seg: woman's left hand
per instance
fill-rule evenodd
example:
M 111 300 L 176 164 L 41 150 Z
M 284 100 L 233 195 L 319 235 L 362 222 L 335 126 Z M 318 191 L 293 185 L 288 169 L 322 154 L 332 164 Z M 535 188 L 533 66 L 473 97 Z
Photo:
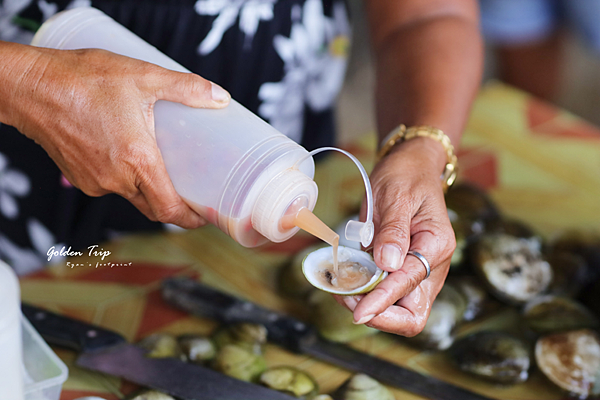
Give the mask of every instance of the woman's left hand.
M 373 252 L 375 263 L 390 274 L 371 292 L 363 296 L 335 296 L 338 301 L 353 311 L 355 323 L 362 323 L 380 330 L 405 336 L 413 336 L 422 331 L 429 315 L 432 303 L 442 287 L 449 269 L 452 254 L 456 246 L 453 230 L 449 221 L 440 177 L 445 157 L 442 146 L 429 138 L 416 138 L 398 145 L 376 167 L 371 176 L 374 199 L 374 213 L 375 235 L 373 243 Z M 429 261 L 431 269 L 430 277 L 425 280 L 426 269 L 418 257 L 406 254 L 410 250 L 418 252 Z

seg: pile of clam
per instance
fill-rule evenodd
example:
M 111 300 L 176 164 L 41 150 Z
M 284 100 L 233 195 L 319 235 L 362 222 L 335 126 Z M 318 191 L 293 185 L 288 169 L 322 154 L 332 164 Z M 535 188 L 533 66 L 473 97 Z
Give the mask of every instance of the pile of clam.
M 361 374 L 353 375 L 339 388 L 333 394 L 319 394 L 319 387 L 315 379 L 307 372 L 294 367 L 280 365 L 269 367 L 264 357 L 264 353 L 267 337 L 267 330 L 263 325 L 248 323 L 242 323 L 219 327 L 211 336 L 190 334 L 177 336 L 166 333 L 155 333 L 141 340 L 138 344 L 147 350 L 146 356 L 153 358 L 177 358 L 184 361 L 209 367 L 234 378 L 261 385 L 283 392 L 300 399 L 311 400 L 394 400 L 394 396 L 387 388 L 368 376 Z M 144 390 L 129 396 L 130 400 L 176 400 L 169 395 L 152 390 Z
M 448 211 L 457 239 L 457 249 L 454 255 L 448 280 L 432 307 L 431 315 L 423 332 L 408 340 L 425 348 L 446 351 L 450 359 L 462 370 L 488 380 L 503 384 L 513 384 L 526 381 L 536 367 L 551 382 L 579 399 L 600 394 L 600 342 L 598 333 L 600 309 L 600 238 L 598 234 L 579 232 L 563 232 L 548 240 L 537 235 L 525 223 L 505 218 L 485 194 L 474 187 L 460 185 L 450 190 L 446 198 Z M 498 329 L 477 331 L 477 323 L 470 324 L 469 329 L 463 329 L 471 320 L 483 321 L 511 309 L 515 317 L 512 322 Z M 460 335 L 461 330 L 469 331 L 469 335 Z
M 443 351 L 458 369 L 495 384 L 510 385 L 526 382 L 532 374 L 543 374 L 548 385 L 554 385 L 578 398 L 600 395 L 600 342 L 598 333 L 600 310 L 600 234 L 585 232 L 562 232 L 551 238 L 543 238 L 523 222 L 505 217 L 486 194 L 473 186 L 455 185 L 446 196 L 448 213 L 455 232 L 457 243 L 448 279 L 433 305 L 429 319 L 422 333 L 402 341 L 429 351 Z M 330 295 L 315 289 L 303 275 L 301 264 L 308 254 L 314 254 L 317 247 L 311 247 L 298 254 L 292 262 L 282 270 L 280 289 L 282 293 L 296 297 L 311 305 L 309 318 L 323 336 L 334 341 L 345 342 L 378 332 L 362 325 L 353 325 L 351 313 L 343 311 Z M 508 315 L 499 326 L 491 322 Z

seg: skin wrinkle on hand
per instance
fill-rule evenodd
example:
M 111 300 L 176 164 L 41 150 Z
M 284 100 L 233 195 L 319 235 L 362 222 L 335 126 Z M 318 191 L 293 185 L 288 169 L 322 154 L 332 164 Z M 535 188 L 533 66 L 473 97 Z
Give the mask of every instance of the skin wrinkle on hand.
M 212 99 L 211 83 L 193 74 L 170 71 L 148 63 L 101 50 L 82 50 L 76 51 L 45 49 L 0 41 L 0 49 L 13 66 L 13 71 L 0 70 L 0 78 L 5 84 L 0 89 L 1 122 L 17 127 L 21 132 L 41 145 L 62 171 L 67 180 L 87 194 L 93 196 L 115 193 L 127 198 L 150 219 L 179 225 L 185 228 L 196 228 L 206 222 L 188 206 L 176 192 L 168 176 L 155 140 L 153 106 L 156 100 L 161 99 L 178 102 L 189 106 L 219 108 L 226 106 L 228 101 L 218 102 Z M 10 80 L 19 71 L 28 71 L 26 78 Z M 192 93 L 189 87 L 201 87 L 205 88 Z M 15 65 L 20 60 L 25 64 Z

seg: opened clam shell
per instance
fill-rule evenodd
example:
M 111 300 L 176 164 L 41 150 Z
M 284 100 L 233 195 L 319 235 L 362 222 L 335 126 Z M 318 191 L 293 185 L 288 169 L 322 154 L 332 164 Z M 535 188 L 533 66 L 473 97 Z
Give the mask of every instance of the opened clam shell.
M 304 259 L 303 266 L 303 272 L 308 281 L 314 286 L 319 289 L 330 293 L 342 295 L 355 295 L 369 292 L 382 280 L 387 276 L 387 272 L 378 268 L 370 254 L 359 250 L 342 246 L 338 246 L 338 259 L 339 267 L 336 274 L 333 265 L 333 254 L 332 247 L 328 247 L 317 250 L 311 253 Z
M 537 364 L 546 377 L 564 390 L 575 394 L 581 398 L 587 398 L 597 384 L 598 372 L 600 368 L 600 341 L 597 334 L 593 331 L 585 329 L 573 331 L 551 334 L 538 339 L 535 348 L 535 356 Z

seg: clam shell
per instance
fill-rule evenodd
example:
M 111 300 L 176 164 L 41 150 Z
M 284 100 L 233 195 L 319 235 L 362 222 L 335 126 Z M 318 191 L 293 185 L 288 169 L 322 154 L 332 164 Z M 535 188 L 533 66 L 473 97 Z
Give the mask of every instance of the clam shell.
M 535 357 L 540 370 L 554 383 L 565 390 L 583 397 L 588 396 L 597 382 L 600 365 L 600 340 L 592 330 L 581 330 L 552 334 L 538 339 L 535 349 Z
M 323 337 L 331 341 L 338 342 L 348 342 L 380 332 L 363 324 L 354 324 L 352 315 L 343 307 L 329 294 L 320 290 L 312 289 L 312 292 L 308 298 L 308 304 L 310 305 L 311 313 L 310 319 L 312 323 Z
M 347 247 L 338 246 L 338 262 L 350 261 L 357 262 L 369 269 L 374 274 L 366 284 L 357 288 L 349 290 L 344 290 L 330 286 L 324 286 L 319 280 L 319 274 L 323 269 L 323 264 L 328 262 L 329 266 L 333 261 L 333 254 L 332 247 L 328 247 L 317 250 L 311 253 L 304 259 L 303 266 L 303 273 L 307 280 L 315 287 L 319 289 L 333 294 L 344 295 L 355 295 L 369 292 L 382 280 L 386 277 L 388 273 L 378 268 L 370 254 L 362 251 Z
M 304 399 L 312 399 L 318 392 L 319 387 L 315 379 L 309 373 L 290 366 L 280 366 L 267 369 L 259 377 L 259 383 L 269 388 L 287 393 L 297 398 Z
M 263 356 L 252 352 L 246 348 L 231 344 L 228 344 L 219 350 L 212 364 L 213 369 L 231 377 L 249 382 L 253 382 L 257 380 L 261 373 L 265 371 L 267 367 L 266 362 Z
M 488 380 L 505 384 L 510 384 L 522 382 L 528 379 L 531 361 L 527 347 L 523 341 L 504 332 L 482 331 L 460 339 L 450 348 L 449 353 L 453 361 L 462 370 Z
M 599 327 L 600 323 L 596 317 L 583 305 L 572 299 L 564 297 L 549 295 L 544 295 L 535 298 L 526 304 L 523 310 L 523 317 L 525 324 L 530 330 L 539 335 L 589 328 L 591 329 Z
M 463 321 L 471 321 L 481 315 L 485 306 L 489 296 L 479 280 L 474 276 L 463 275 L 461 276 L 454 276 L 447 279 L 445 286 L 452 285 L 463 296 L 466 301 L 466 307 L 462 317 Z
M 457 325 L 463 318 L 468 305 L 465 297 L 450 283 L 446 283 L 442 288 L 432 305 L 429 317 L 425 326 L 419 334 L 411 338 L 406 339 L 409 343 L 414 343 L 423 348 L 435 350 L 445 350 L 453 344 L 454 340 L 454 331 Z
M 512 305 L 521 305 L 542 293 L 547 289 L 552 279 L 552 270 L 548 262 L 543 259 L 540 251 L 541 243 L 538 238 L 525 239 L 503 234 L 488 234 L 480 237 L 473 249 L 473 253 L 476 270 L 492 292 L 499 300 Z
M 215 357 L 217 349 L 212 339 L 199 335 L 184 335 L 178 338 L 178 342 L 188 361 L 193 363 L 202 364 L 213 359 Z
M 281 294 L 288 297 L 292 297 L 301 298 L 309 294 L 314 289 L 304 276 L 302 269 L 302 264 L 307 255 L 319 249 L 328 246 L 322 242 L 322 244 L 310 246 L 300 251 L 291 259 L 290 263 L 286 264 L 282 267 L 278 276 L 278 288 Z
M 178 358 L 184 361 L 187 360 L 181 349 L 175 336 L 167 333 L 154 333 L 141 340 L 138 344 L 141 347 L 147 350 L 146 356 L 150 358 Z
M 332 397 L 336 400 L 395 400 L 395 397 L 389 389 L 376 380 L 367 375 L 359 373 L 352 376 L 339 388 L 335 392 Z

